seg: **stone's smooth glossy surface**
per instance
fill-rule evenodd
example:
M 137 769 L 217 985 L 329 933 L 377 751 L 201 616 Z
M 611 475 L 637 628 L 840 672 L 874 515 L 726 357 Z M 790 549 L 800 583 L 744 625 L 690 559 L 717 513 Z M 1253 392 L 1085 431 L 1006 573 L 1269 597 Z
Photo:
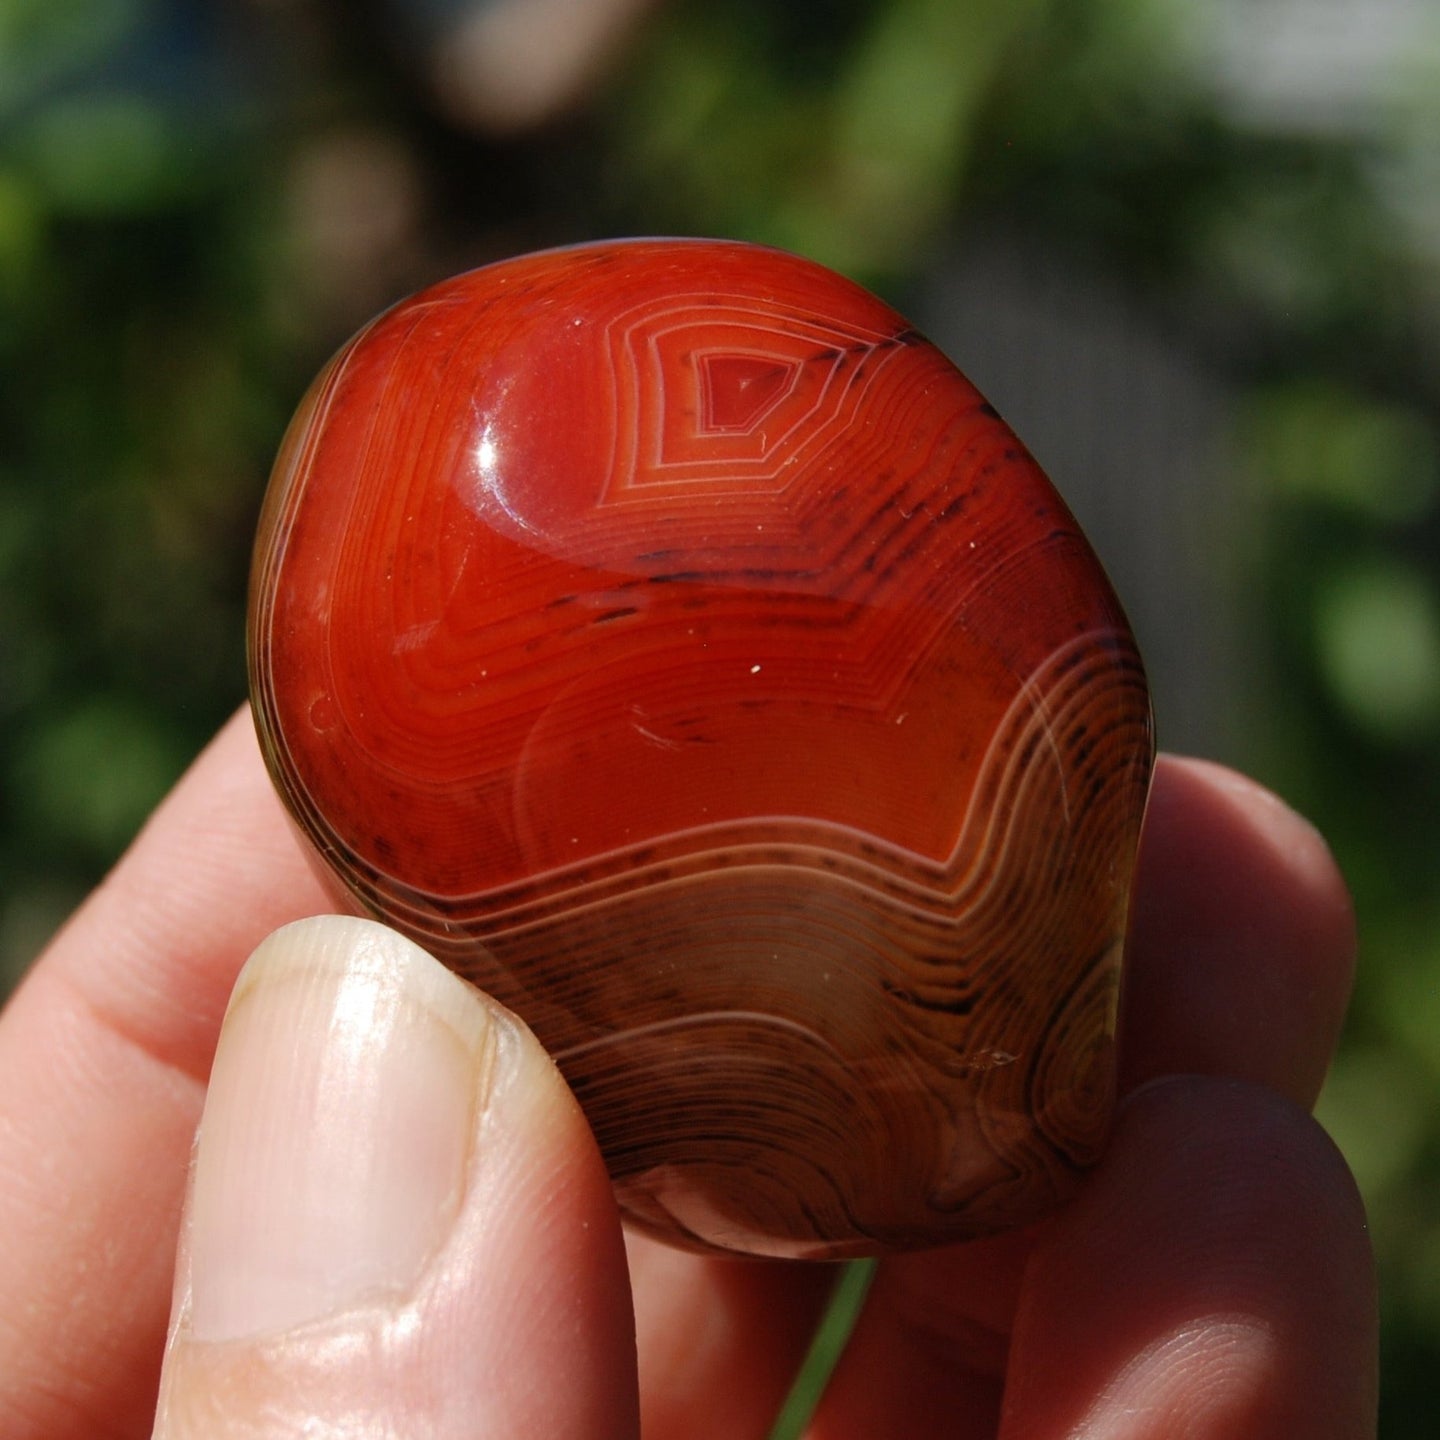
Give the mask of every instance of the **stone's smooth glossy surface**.
M 720 241 L 638 241 L 542 253 L 462 275 L 398 305 L 359 334 L 318 378 L 285 439 L 262 520 L 251 604 L 252 691 L 263 745 L 279 788 L 346 896 L 399 927 L 519 1012 L 551 1050 L 589 1114 L 629 1217 L 678 1242 L 771 1255 L 838 1256 L 959 1239 L 1042 1214 L 1101 1149 L 1112 1103 L 1114 1027 L 1127 902 L 1152 753 L 1148 692 L 1124 614 L 1071 516 L 1020 443 L 955 368 L 887 306 L 843 279 L 787 254 Z

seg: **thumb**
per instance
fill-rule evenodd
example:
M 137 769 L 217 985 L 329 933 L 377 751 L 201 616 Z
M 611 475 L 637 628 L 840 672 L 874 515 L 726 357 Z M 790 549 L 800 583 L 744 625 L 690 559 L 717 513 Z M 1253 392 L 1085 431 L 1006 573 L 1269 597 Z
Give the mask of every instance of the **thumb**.
M 155 1433 L 159 1440 L 254 1440 L 298 1434 L 355 1437 L 503 1435 L 561 1440 L 632 1440 L 638 1432 L 633 1325 L 619 1221 L 602 1162 L 576 1104 L 550 1060 L 519 1021 L 395 933 L 368 921 L 324 917 L 287 926 L 262 943 L 241 973 L 224 1023 L 195 1151 Z

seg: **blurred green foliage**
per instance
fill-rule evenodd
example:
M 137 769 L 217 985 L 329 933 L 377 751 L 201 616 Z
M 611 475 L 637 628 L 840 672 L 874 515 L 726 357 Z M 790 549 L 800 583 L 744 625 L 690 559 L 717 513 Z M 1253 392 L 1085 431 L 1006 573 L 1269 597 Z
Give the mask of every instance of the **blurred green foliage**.
M 1386 1436 L 1432 1435 L 1440 1348 L 1440 601 L 1440 86 L 1440 32 L 1410 49 L 1365 127 L 1305 129 L 1238 113 L 1208 67 L 1205 22 L 1171 0 L 825 0 L 808 6 L 684 0 L 657 9 L 605 86 L 576 113 L 531 134 L 487 139 L 448 125 L 380 5 L 207 6 L 171 0 L 0 0 L 0 961 L 12 977 L 120 850 L 188 758 L 242 696 L 244 584 L 250 533 L 267 467 L 287 415 L 322 357 L 375 308 L 436 275 L 510 251 L 602 233 L 683 231 L 761 239 L 800 250 L 899 296 L 951 237 L 994 219 L 1098 265 L 1231 378 L 1237 397 L 1233 442 L 1262 530 L 1237 536 L 1256 726 L 1230 754 L 1310 814 L 1330 837 L 1356 892 L 1364 949 L 1353 1026 L 1321 1110 L 1365 1187 L 1384 1275 Z
M 253 307 L 260 211 L 246 209 L 244 174 L 254 164 L 238 109 L 202 104 L 175 16 L 135 0 L 78 0 L 45 5 L 9 2 L 0 10 L 0 505 L 0 949 L 12 965 L 24 957 L 131 835 L 201 738 L 235 702 L 245 545 L 260 469 L 286 402 L 256 375 L 270 364 L 270 338 Z

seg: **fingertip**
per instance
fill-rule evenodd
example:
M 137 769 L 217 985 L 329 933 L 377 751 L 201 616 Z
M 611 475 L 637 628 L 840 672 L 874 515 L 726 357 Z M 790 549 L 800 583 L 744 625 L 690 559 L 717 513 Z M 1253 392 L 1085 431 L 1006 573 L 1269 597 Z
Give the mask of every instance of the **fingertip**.
M 1145 1086 L 1122 1106 L 1111 1151 L 1072 1206 L 1042 1231 L 1027 1269 L 1013 1337 L 1004 1437 L 1092 1434 L 1261 1440 L 1363 1440 L 1375 1432 L 1377 1325 L 1373 1262 L 1362 1202 L 1344 1163 L 1322 1129 L 1299 1107 L 1265 1087 L 1201 1077 L 1179 1077 Z
M 635 1393 L 633 1332 L 618 1215 L 594 1142 L 553 1063 L 521 1023 L 396 934 L 368 921 L 323 917 L 286 927 L 264 943 L 243 972 L 225 1021 L 197 1145 L 157 1432 L 163 1438 L 288 1435 L 297 1425 L 364 1415 L 367 1433 L 541 1433 L 558 1437 L 634 1436 Z
M 1337 1043 L 1353 981 L 1356 952 L 1355 918 L 1349 892 L 1329 847 L 1316 828 L 1271 792 L 1229 768 L 1204 760 L 1163 755 L 1156 769 L 1137 869 L 1122 1027 L 1121 1088 L 1127 1091 L 1157 1076 L 1178 1073 L 1226 1075 L 1266 1084 L 1306 1106 L 1314 1104 Z
M 1271 790 L 1249 776 L 1217 762 L 1198 757 L 1162 755 L 1157 766 L 1159 803 L 1178 807 L 1193 827 L 1197 810 L 1209 811 L 1209 823 L 1231 827 L 1235 840 L 1246 844 L 1248 836 L 1263 844 L 1278 865 L 1294 879 L 1320 913 L 1318 921 L 1330 930 L 1338 952 L 1353 959 L 1355 919 L 1349 890 L 1328 841 L 1315 824 Z

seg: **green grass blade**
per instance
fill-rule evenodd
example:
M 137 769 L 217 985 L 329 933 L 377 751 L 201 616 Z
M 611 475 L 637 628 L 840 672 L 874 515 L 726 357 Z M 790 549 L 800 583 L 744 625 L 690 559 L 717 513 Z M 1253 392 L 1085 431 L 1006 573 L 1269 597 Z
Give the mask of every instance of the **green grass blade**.
M 770 1434 L 770 1440 L 801 1440 L 858 1317 L 874 1273 L 875 1260 L 848 1263 L 836 1286 L 803 1364 Z

